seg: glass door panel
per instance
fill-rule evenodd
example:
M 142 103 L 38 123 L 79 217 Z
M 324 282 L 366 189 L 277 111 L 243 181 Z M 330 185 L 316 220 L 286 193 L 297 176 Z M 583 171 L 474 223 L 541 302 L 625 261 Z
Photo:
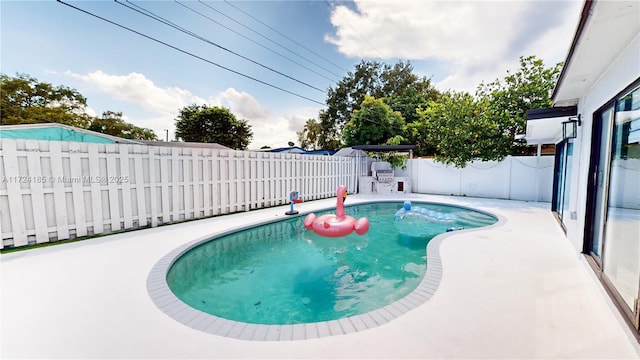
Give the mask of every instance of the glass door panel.
M 563 207 L 564 198 L 563 194 L 564 186 L 565 162 L 566 161 L 565 152 L 567 142 L 563 141 L 556 145 L 556 155 L 557 167 L 555 176 L 557 184 L 555 186 L 556 188 L 554 189 L 556 193 L 554 198 L 555 200 L 554 209 L 558 215 L 559 218 L 562 219 L 564 205 Z
M 590 250 L 599 260 L 602 255 L 602 249 L 604 230 L 604 226 L 606 219 L 606 201 L 608 185 L 610 156 L 612 125 L 614 107 L 611 107 L 600 114 L 599 119 L 601 126 L 600 143 L 600 147 L 598 159 L 596 166 L 596 177 L 595 182 L 596 190 L 594 207 L 595 211 L 593 227 L 593 237 Z
M 569 204 L 569 186 L 571 174 L 572 160 L 573 143 L 566 141 L 557 144 L 556 150 L 558 154 L 558 166 L 556 171 L 557 187 L 555 190 L 557 193 L 555 197 L 555 209 L 561 221 L 564 223 L 564 218 L 568 212 Z
M 565 172 L 563 178 L 563 182 L 562 197 L 563 197 L 562 204 L 562 220 L 569 212 L 569 204 L 570 186 L 572 170 L 573 154 L 573 142 L 567 142 L 565 148 Z
M 606 220 L 604 233 L 605 237 L 603 253 L 603 270 L 616 289 L 630 308 L 634 310 L 634 300 L 639 297 L 640 275 L 640 123 L 640 87 L 617 101 L 612 137 L 610 156 L 611 160 Z

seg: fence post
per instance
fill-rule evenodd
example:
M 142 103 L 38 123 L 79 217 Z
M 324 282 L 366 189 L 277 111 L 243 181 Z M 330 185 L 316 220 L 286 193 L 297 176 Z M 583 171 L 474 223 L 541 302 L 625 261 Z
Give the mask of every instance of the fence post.
M 63 180 L 64 176 L 61 146 L 61 142 L 57 141 L 52 141 L 49 143 L 50 151 L 51 169 L 54 180 L 53 185 L 55 209 L 57 239 L 69 239 L 68 212 L 66 204 L 65 187 Z
M 90 179 L 93 179 L 90 184 L 92 216 L 93 222 L 93 234 L 99 234 L 104 232 L 103 206 L 102 202 L 101 187 L 100 183 L 95 179 L 99 179 L 100 173 L 100 158 L 98 150 L 98 144 L 88 144 L 89 173 Z
M 131 185 L 130 183 L 131 179 L 130 174 L 130 162 L 129 149 L 131 145 L 123 144 L 118 146 L 119 150 L 120 166 L 120 177 L 116 177 L 118 173 L 114 174 L 111 180 L 115 180 L 121 189 L 122 195 L 123 219 L 124 229 L 129 229 L 133 228 L 132 209 Z
M 116 163 L 117 145 L 113 144 L 106 144 L 106 154 L 107 170 L 104 178 L 100 179 L 106 182 L 108 189 L 109 207 L 110 213 L 111 231 L 121 230 L 121 220 L 119 195 L 117 186 L 114 181 L 109 181 L 111 177 L 115 177 L 117 173 Z
M 160 212 L 158 208 L 157 195 L 157 190 L 158 184 L 161 184 L 161 177 L 157 179 L 156 156 L 156 147 L 147 147 L 148 154 L 149 158 L 149 175 L 150 199 L 149 203 L 150 207 L 149 211 L 151 224 L 151 227 L 158 227 L 158 216 Z M 161 153 L 163 148 L 158 148 L 158 152 Z M 160 162 L 163 160 L 159 157 Z M 162 195 L 162 187 L 161 189 L 161 197 Z M 159 204 L 162 206 L 162 203 Z
M 511 193 L 512 195 L 511 189 L 512 191 L 513 174 L 512 172 L 513 166 L 513 162 L 514 160 L 512 156 L 509 156 L 506 158 L 509 162 L 509 173 L 508 186 L 508 190 L 507 195 L 509 200 L 511 200 L 512 196 Z
M 132 145 L 133 152 L 134 164 L 132 176 L 129 179 L 130 183 L 135 177 L 135 185 L 133 185 L 136 191 L 136 203 L 138 222 L 138 226 L 143 227 L 147 226 L 147 218 L 146 195 L 144 178 L 145 168 L 144 169 L 141 153 L 141 145 Z
M 536 181 L 535 179 L 536 187 L 536 202 L 538 202 L 540 198 L 540 166 L 541 148 L 542 144 L 538 142 L 537 146 L 536 165 Z
M 243 166 L 244 172 L 243 176 L 244 188 L 244 193 L 243 206 L 245 211 L 249 211 L 251 208 L 250 204 L 251 202 L 251 184 L 252 180 L 250 175 L 250 163 L 249 152 L 243 150 Z
M 47 222 L 47 214 L 44 195 L 43 182 L 39 181 L 34 181 L 29 183 L 29 191 L 31 196 L 32 212 L 34 225 L 35 229 L 36 243 L 43 243 L 49 241 Z M 30 177 L 34 177 L 46 180 L 43 176 L 40 159 L 41 156 L 40 149 L 41 142 L 37 140 L 27 140 L 25 143 L 27 153 L 28 173 Z M 84 219 L 84 210 L 83 208 L 80 215 L 76 210 L 76 217 L 80 217 Z M 72 170 L 74 165 L 72 160 L 71 166 Z M 78 227 L 78 221 L 76 221 L 76 227 Z M 75 199 L 74 200 L 74 206 L 76 206 Z
M 74 218 L 76 234 L 76 237 L 87 236 L 87 228 L 84 204 L 83 188 L 85 185 L 85 180 L 81 163 L 80 154 L 80 143 L 75 142 L 71 142 L 68 149 L 70 161 L 70 175 L 72 180 L 71 184 L 72 188 L 72 201 L 74 212 Z M 92 181 L 90 177 L 88 181 Z
M 19 182 L 12 180 L 20 175 L 18 163 L 18 159 L 16 145 L 16 141 L 12 140 L 2 139 L 3 145 L 3 157 L 5 174 L 8 178 L 6 185 L 9 209 L 9 213 L 3 216 L 10 216 L 11 224 L 11 231 L 13 235 L 14 246 L 20 246 L 27 245 L 28 241 L 26 231 L 26 226 L 22 196 L 21 186 Z
M 179 212 L 180 214 L 180 206 L 179 202 L 180 198 L 180 192 L 179 167 L 178 165 L 182 157 L 183 149 L 173 147 L 171 156 L 171 186 L 172 192 L 171 219 L 172 223 L 180 220 Z

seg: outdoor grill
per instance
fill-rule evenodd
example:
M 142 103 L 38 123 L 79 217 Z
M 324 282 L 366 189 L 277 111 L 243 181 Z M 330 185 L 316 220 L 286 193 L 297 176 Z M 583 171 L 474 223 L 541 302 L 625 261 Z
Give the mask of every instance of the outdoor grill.
M 371 165 L 372 174 L 374 178 L 375 178 L 377 182 L 388 183 L 394 181 L 394 173 L 392 169 L 391 170 L 391 165 L 387 162 L 373 162 Z
M 376 180 L 379 182 L 393 182 L 394 180 L 394 174 L 393 170 L 378 170 L 376 173 Z

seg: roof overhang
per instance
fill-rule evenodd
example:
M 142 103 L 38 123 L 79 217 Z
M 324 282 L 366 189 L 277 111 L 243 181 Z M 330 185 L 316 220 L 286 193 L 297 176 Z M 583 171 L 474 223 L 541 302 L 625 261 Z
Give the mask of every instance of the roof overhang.
M 51 128 L 57 128 L 62 129 L 73 132 L 79 133 L 86 134 L 96 137 L 106 139 L 115 143 L 132 144 L 141 144 L 141 142 L 137 140 L 127 139 L 106 134 L 90 130 L 79 128 L 64 124 L 60 123 L 50 122 L 45 123 L 22 124 L 8 125 L 1 125 L 0 130 L 31 130 Z
M 415 149 L 417 147 L 414 145 L 359 145 L 351 147 L 354 149 L 359 150 L 379 152 L 398 151 L 406 151 Z
M 564 107 L 555 107 L 540 109 L 528 110 L 526 114 L 527 121 L 525 138 L 528 144 L 554 144 L 558 142 L 562 139 L 562 123 L 569 120 L 570 117 L 577 115 L 577 106 L 568 106 Z
M 358 150 L 354 149 L 351 147 L 345 147 L 347 148 L 342 148 L 335 152 L 333 156 L 341 157 L 339 156 L 346 157 L 354 157 L 358 156 L 365 157 L 367 156 L 367 153 L 362 150 Z
M 578 101 L 597 82 L 599 78 L 640 32 L 640 1 L 604 1 L 586 0 L 581 15 L 576 32 L 564 65 L 552 94 L 552 101 L 555 106 L 577 105 Z
M 145 145 L 154 146 L 170 147 L 193 148 L 206 148 L 224 150 L 234 150 L 218 143 L 207 143 L 191 142 L 175 141 L 171 141 L 167 142 L 158 140 L 137 140 Z

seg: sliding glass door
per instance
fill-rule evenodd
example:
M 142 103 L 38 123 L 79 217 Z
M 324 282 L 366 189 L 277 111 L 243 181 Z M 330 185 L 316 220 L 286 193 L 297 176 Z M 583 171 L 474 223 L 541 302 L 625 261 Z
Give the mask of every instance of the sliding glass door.
M 588 206 L 591 216 L 587 218 L 587 235 L 589 240 L 586 249 L 597 262 L 603 279 L 613 291 L 616 297 L 634 323 L 637 329 L 640 325 L 640 155 L 640 87 L 637 82 L 635 88 L 616 99 L 594 115 L 594 132 L 589 187 L 590 198 Z
M 617 100 L 614 118 L 610 152 L 609 191 L 606 211 L 607 215 L 605 224 L 603 256 L 603 270 L 620 294 L 625 302 L 631 309 L 635 309 L 635 301 L 639 297 L 640 273 L 640 87 Z
M 570 185 L 570 181 L 572 169 L 573 153 L 573 143 L 568 140 L 564 140 L 556 145 L 556 167 L 553 202 L 554 201 L 552 210 L 556 212 L 560 221 L 564 224 L 564 220 L 568 213 L 569 205 Z

